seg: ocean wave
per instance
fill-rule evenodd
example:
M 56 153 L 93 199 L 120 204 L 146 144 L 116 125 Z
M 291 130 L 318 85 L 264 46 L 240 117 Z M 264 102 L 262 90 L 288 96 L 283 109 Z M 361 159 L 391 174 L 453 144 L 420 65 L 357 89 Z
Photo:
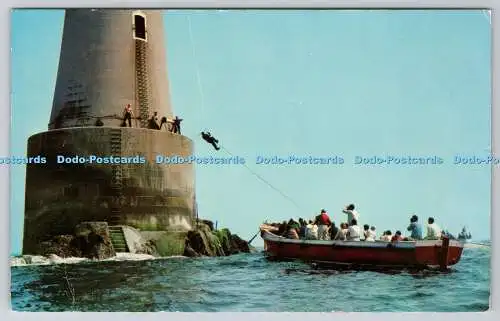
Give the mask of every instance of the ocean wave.
M 260 254 L 244 254 L 227 257 L 205 257 L 186 259 L 182 257 L 166 258 L 151 258 L 147 256 L 122 253 L 117 257 L 94 263 L 90 259 L 50 257 L 54 263 L 83 262 L 70 265 L 51 265 L 49 258 L 31 256 L 31 262 L 46 265 L 38 267 L 13 267 L 11 273 L 11 291 L 12 309 L 16 311 L 91 311 L 152 312 L 167 311 L 198 312 L 285 312 L 417 312 L 447 312 L 484 311 L 489 308 L 490 288 L 490 251 L 467 249 L 464 253 L 463 258 L 450 272 L 428 271 L 416 273 L 404 271 L 396 275 L 367 271 L 348 271 L 322 270 L 300 262 L 269 262 Z M 20 265 L 26 263 L 20 257 L 10 259 Z M 310 289 L 327 289 L 319 295 Z M 231 268 L 230 262 L 236 262 L 235 268 Z M 344 289 L 340 291 L 332 291 L 328 289 Z
M 145 254 L 117 253 L 115 257 L 110 258 L 101 260 L 92 259 L 77 257 L 69 257 L 63 258 L 58 256 L 54 254 L 48 256 L 32 255 L 27 255 L 12 257 L 10 257 L 10 267 L 31 266 L 41 265 L 64 264 L 73 264 L 93 262 L 128 261 L 142 261 L 149 260 L 168 259 L 172 259 L 187 258 L 183 256 L 159 257 L 155 257 L 151 255 Z

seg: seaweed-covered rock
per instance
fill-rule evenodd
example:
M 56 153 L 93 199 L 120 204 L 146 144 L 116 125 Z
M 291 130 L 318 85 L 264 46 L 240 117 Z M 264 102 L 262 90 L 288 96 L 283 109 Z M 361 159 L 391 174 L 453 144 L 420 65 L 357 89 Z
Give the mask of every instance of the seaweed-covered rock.
M 222 249 L 222 250 L 226 256 L 231 254 L 231 234 L 229 230 L 225 228 L 220 230 L 214 231 L 214 234 L 218 239 L 221 245 Z
M 212 238 L 208 236 L 212 234 L 208 226 L 204 224 L 198 224 L 198 229 L 189 231 L 187 235 L 186 242 L 186 246 L 188 246 L 192 249 L 197 253 L 201 255 L 208 256 L 215 256 L 214 246 L 215 245 L 211 244 Z
M 78 246 L 82 253 L 82 256 L 89 258 L 104 259 L 112 257 L 116 255 L 115 251 L 111 242 L 108 226 L 107 222 L 82 222 L 75 227 L 75 232 L 74 232 Z
M 108 226 L 106 222 L 85 222 L 76 226 L 75 229 L 74 235 L 59 235 L 52 238 L 39 244 L 37 254 L 45 256 L 55 255 L 59 257 L 83 257 L 95 259 L 105 259 L 116 255 L 109 236 Z
M 38 249 L 37 254 L 47 256 L 54 254 L 60 257 L 81 257 L 82 253 L 78 246 L 78 243 L 74 235 L 58 235 L 47 241 L 41 242 Z
M 228 229 L 214 230 L 208 224 L 202 223 L 202 220 L 199 220 L 196 229 L 188 232 L 185 243 L 184 256 L 194 257 L 199 256 L 226 256 L 243 252 L 248 253 L 250 252 L 248 243 L 240 238 L 239 236 L 231 234 Z
M 204 219 L 200 220 L 199 221 L 199 222 L 204 224 L 208 226 L 211 232 L 212 231 L 214 230 L 214 225 L 212 221 Z
M 156 246 L 156 242 L 153 240 L 148 240 L 139 247 L 136 252 L 138 254 L 146 254 L 151 255 L 156 257 L 159 256 Z
M 185 247 L 184 251 L 183 256 L 190 257 L 198 257 L 202 255 L 200 254 L 193 249 L 189 244 L 186 244 Z
M 185 240 L 188 233 L 184 232 L 167 231 L 162 233 L 160 237 L 154 240 L 154 244 L 157 251 L 158 255 L 162 257 L 183 255 L 185 247 Z
M 237 235 L 232 233 L 231 238 L 231 248 L 233 252 L 230 254 L 234 254 L 242 252 L 245 253 L 250 253 L 250 250 L 248 242 L 242 239 Z

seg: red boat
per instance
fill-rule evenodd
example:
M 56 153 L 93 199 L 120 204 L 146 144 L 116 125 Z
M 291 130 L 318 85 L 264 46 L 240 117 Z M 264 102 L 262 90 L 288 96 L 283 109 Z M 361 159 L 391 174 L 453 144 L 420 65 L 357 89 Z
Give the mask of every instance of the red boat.
M 373 242 L 357 241 L 330 241 L 291 239 L 272 234 L 273 227 L 264 225 L 260 227 L 262 237 L 264 241 L 264 250 L 267 256 L 271 258 L 285 260 L 295 259 L 310 262 L 357 267 L 394 268 L 436 268 L 445 269 L 459 262 L 463 251 L 464 243 L 446 238 L 439 240 L 405 241 L 394 242 L 378 241 Z

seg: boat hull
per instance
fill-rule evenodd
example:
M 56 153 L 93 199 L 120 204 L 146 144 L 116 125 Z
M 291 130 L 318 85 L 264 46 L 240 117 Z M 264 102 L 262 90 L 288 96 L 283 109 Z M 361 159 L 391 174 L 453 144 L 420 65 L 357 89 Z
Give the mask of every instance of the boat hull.
M 334 241 L 302 240 L 286 239 L 263 229 L 260 236 L 264 239 L 265 252 L 269 257 L 280 259 L 297 259 L 310 262 L 337 264 L 364 265 L 386 267 L 438 267 L 445 268 L 458 263 L 461 257 L 463 249 L 463 243 L 452 240 L 436 240 L 397 242 L 390 242 L 378 241 L 374 242 L 356 241 Z

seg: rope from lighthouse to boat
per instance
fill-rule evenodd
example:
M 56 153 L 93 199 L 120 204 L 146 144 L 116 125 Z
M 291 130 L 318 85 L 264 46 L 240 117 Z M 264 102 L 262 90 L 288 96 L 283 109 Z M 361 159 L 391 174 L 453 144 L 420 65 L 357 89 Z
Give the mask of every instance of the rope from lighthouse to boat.
M 354 204 L 349 204 L 343 211 L 347 216 L 347 223 L 340 224 L 340 228 L 335 227 L 324 210 L 312 220 L 307 221 L 301 218 L 297 222 L 291 218 L 288 222 L 269 224 L 263 224 L 254 236 L 249 240 L 249 244 L 260 234 L 262 227 L 275 232 L 281 236 L 296 238 L 319 239 L 352 239 L 375 240 L 376 236 L 375 227 L 373 226 L 364 225 L 363 234 L 357 224 L 357 220 L 360 215 L 356 212 Z M 409 237 L 403 237 L 401 231 L 396 231 L 395 236 L 388 230 L 383 232 L 380 240 L 393 241 L 397 241 L 425 239 L 440 239 L 446 237 L 450 239 L 456 239 L 463 241 L 469 240 L 471 236 L 464 227 L 461 233 L 456 238 L 446 230 L 441 231 L 434 221 L 434 218 L 429 218 L 427 228 L 427 236 L 423 237 L 421 232 L 422 230 L 418 222 L 418 217 L 414 214 L 410 219 L 410 226 L 408 226 L 408 231 L 413 231 Z M 202 119 L 204 119 L 205 102 L 200 70 L 198 64 L 196 48 L 190 16 L 188 14 L 187 19 L 189 38 L 192 51 L 201 106 Z M 274 190 L 296 207 L 302 214 L 305 210 L 291 197 L 275 186 L 256 172 L 245 163 L 243 165 L 250 173 L 269 187 Z M 216 151 L 221 149 L 230 156 L 235 157 L 226 147 L 216 145 L 220 142 L 215 138 L 206 129 L 201 134 L 202 138 L 208 143 L 212 145 Z M 483 244 L 477 243 L 478 246 L 488 246 L 487 244 Z M 365 238 L 359 237 L 361 233 Z
M 331 220 L 325 210 L 321 210 L 320 214 L 309 220 L 301 218 L 296 221 L 292 219 L 278 223 L 270 223 L 266 222 L 260 226 L 259 231 L 249 240 L 249 244 L 258 236 L 263 229 L 279 236 L 291 239 L 324 240 L 367 241 L 375 241 L 377 237 L 376 227 L 365 224 L 362 231 L 360 226 L 358 226 L 359 214 L 355 209 L 355 204 L 350 204 L 341 211 L 347 215 L 347 222 L 343 222 L 337 227 Z M 412 235 L 404 237 L 399 229 L 394 234 L 389 230 L 384 231 L 379 239 L 383 241 L 393 242 L 402 241 L 431 240 L 439 240 L 445 238 L 453 239 L 465 242 L 471 238 L 465 227 L 456 238 L 446 230 L 441 230 L 432 217 L 427 219 L 427 236 L 423 236 L 422 229 L 417 216 L 413 215 L 410 219 L 410 224 L 407 229 Z M 159 121 L 159 115 L 155 111 L 146 124 L 148 129 L 161 130 L 164 126 L 167 131 L 176 134 L 181 134 L 181 123 L 182 119 L 177 116 L 170 118 L 164 115 Z M 204 120 L 205 101 L 200 72 L 196 57 L 196 50 L 190 17 L 187 16 L 189 35 L 196 72 L 196 76 L 201 105 L 201 115 Z M 244 163 L 243 165 L 250 173 L 269 187 L 274 190 L 296 207 L 303 214 L 304 210 L 294 199 L 272 184 Z M 200 134 L 201 138 L 217 151 L 222 150 L 230 156 L 235 157 L 226 147 L 219 145 L 219 140 L 212 135 L 208 130 L 204 129 Z M 127 104 L 124 108 L 121 127 L 132 127 L 132 119 L 141 119 L 141 117 L 135 117 L 131 105 Z M 489 247 L 489 244 L 469 242 L 469 244 L 479 247 Z M 98 118 L 95 126 L 103 126 L 102 121 Z

